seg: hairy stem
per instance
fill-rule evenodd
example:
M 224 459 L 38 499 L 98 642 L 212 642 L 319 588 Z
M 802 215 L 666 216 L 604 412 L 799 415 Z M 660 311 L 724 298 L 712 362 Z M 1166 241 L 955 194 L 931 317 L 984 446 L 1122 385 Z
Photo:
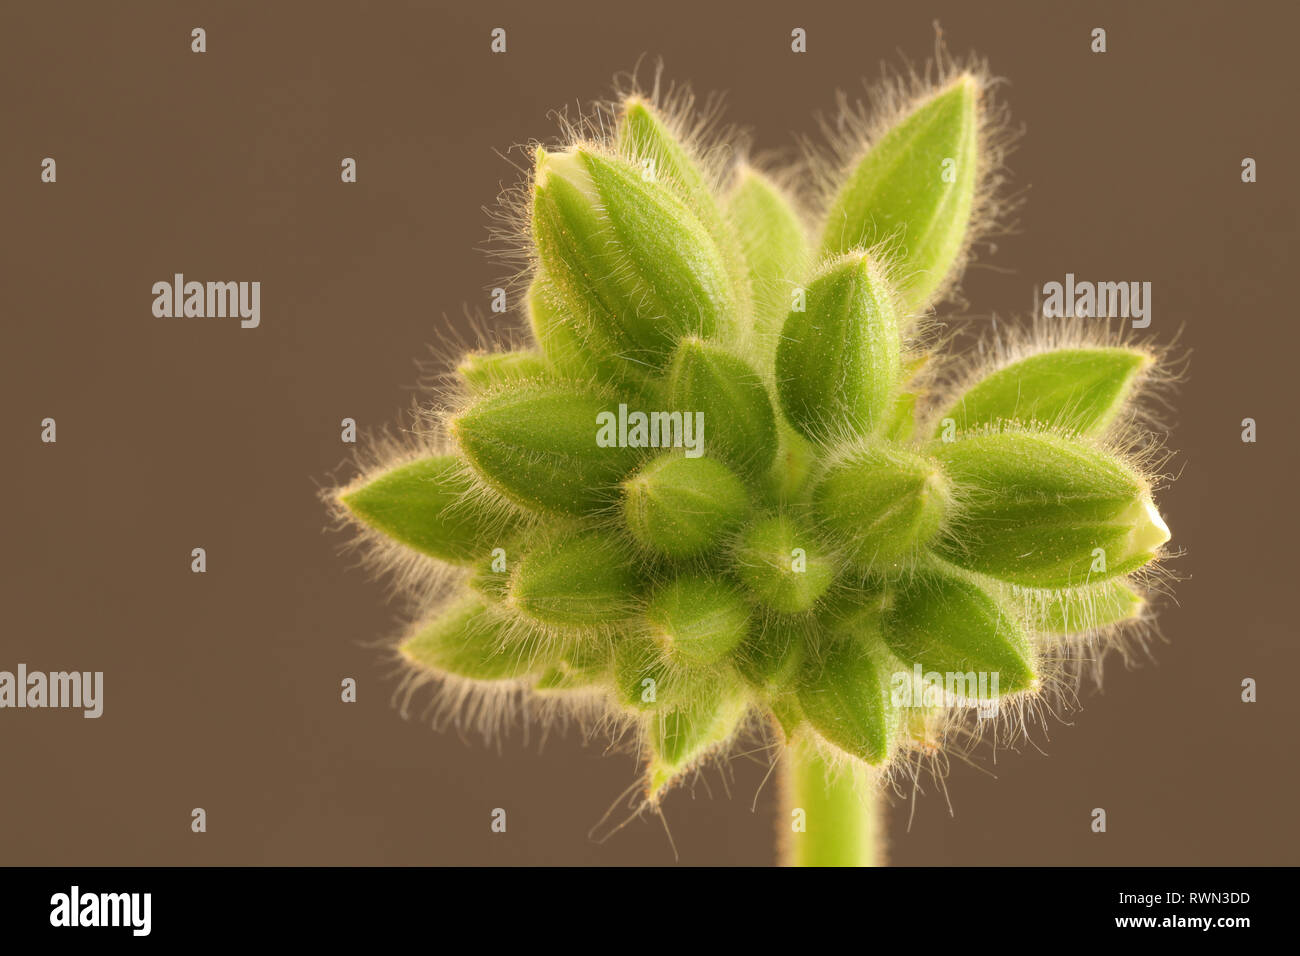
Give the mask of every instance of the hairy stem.
M 832 767 L 814 746 L 806 742 L 796 742 L 786 749 L 781 770 L 783 778 L 783 816 L 777 823 L 782 833 L 781 864 L 788 866 L 874 866 L 884 864 L 880 804 L 872 771 L 863 765 Z

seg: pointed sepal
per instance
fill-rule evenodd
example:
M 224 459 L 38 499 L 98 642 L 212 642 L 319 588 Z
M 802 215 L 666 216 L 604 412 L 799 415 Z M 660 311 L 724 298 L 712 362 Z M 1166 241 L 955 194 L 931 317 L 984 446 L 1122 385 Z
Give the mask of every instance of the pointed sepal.
M 1062 349 L 1040 353 L 1010 363 L 973 384 L 938 417 L 936 436 L 941 435 L 951 419 L 956 432 L 1009 422 L 1044 424 L 1063 434 L 1099 435 L 1120 415 L 1142 373 L 1151 365 L 1150 355 L 1136 349 L 1111 347 Z
M 454 455 L 436 455 L 398 466 L 341 495 L 340 500 L 354 518 L 408 547 L 435 558 L 457 564 L 470 564 L 480 559 L 516 530 L 522 521 L 517 512 L 477 483 L 463 460 Z
M 953 283 L 967 242 L 981 170 L 979 150 L 981 85 L 973 75 L 964 73 L 916 105 L 870 147 L 849 172 L 827 214 L 822 245 L 823 254 L 837 255 L 883 243 L 890 251 L 902 304 L 908 314 L 922 310 Z

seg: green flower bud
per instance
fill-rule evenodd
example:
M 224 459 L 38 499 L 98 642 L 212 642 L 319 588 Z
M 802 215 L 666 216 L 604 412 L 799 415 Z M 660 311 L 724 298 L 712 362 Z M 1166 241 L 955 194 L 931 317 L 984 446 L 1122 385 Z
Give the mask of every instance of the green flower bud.
M 807 647 L 816 640 L 816 620 L 808 615 L 793 616 L 767 611 L 752 618 L 749 633 L 735 652 L 734 663 L 741 676 L 751 685 L 775 699 L 795 683 L 806 656 Z
M 741 480 L 723 464 L 708 457 L 690 458 L 670 452 L 650 462 L 624 482 L 624 516 L 627 528 L 639 543 L 657 553 L 672 557 L 682 557 L 697 554 L 719 543 L 725 534 L 740 524 L 750 510 L 749 494 Z
M 720 218 L 716 202 L 703 174 L 677 138 L 669 130 L 656 110 L 641 96 L 631 96 L 625 100 L 618 119 L 616 136 L 620 152 L 627 158 L 641 164 L 642 178 L 669 185 L 688 203 L 698 204 L 697 215 L 703 220 Z
M 556 304 L 557 294 L 540 272 L 530 286 L 526 301 L 526 309 L 531 332 L 541 351 L 547 364 L 556 374 L 578 381 L 594 379 L 615 384 L 625 375 L 618 362 L 606 356 L 601 352 L 584 347 L 582 329 Z
M 721 661 L 744 639 L 750 621 L 750 609 L 737 589 L 723 581 L 703 576 L 696 575 L 676 578 L 652 597 L 644 614 L 654 634 L 671 648 L 671 652 L 685 662 L 711 664 Z
M 873 631 L 864 629 L 853 636 L 827 641 L 820 656 L 810 656 L 806 661 L 798 692 L 798 700 L 804 716 L 821 737 L 841 750 L 870 764 L 881 764 L 889 758 L 899 731 L 899 715 L 892 698 L 890 684 L 893 665 L 881 642 L 878 623 Z
M 670 130 L 661 115 L 644 98 L 633 96 L 624 101 L 616 136 L 621 154 L 638 165 L 643 177 L 665 184 L 695 213 L 712 238 L 730 273 L 738 305 L 747 307 L 750 292 L 741 242 L 735 231 L 725 219 L 714 194 L 704 174 L 679 140 Z
M 771 609 L 784 613 L 799 613 L 811 609 L 830 586 L 834 577 L 835 565 L 829 554 L 819 547 L 816 536 L 788 515 L 777 515 L 758 520 L 745 531 L 735 553 L 736 572 L 756 599 Z
M 888 653 L 882 642 L 882 619 L 886 597 L 881 578 L 874 577 L 866 582 L 856 582 L 854 586 L 838 588 L 830 594 L 818 609 L 815 618 L 815 636 L 809 640 L 810 656 L 822 657 L 825 648 L 837 642 L 846 641 L 864 642 L 878 659 Z
M 1141 617 L 1146 604 L 1144 598 L 1122 579 L 1113 579 L 1097 585 L 1043 593 L 1031 592 L 1028 596 L 1032 626 L 1040 632 L 1056 635 L 1075 634 L 1102 628 Z
M 664 185 L 644 180 L 641 171 L 624 162 L 581 149 L 568 153 L 550 154 L 538 149 L 533 208 L 533 232 L 543 267 L 562 304 L 584 331 L 583 341 L 623 360 L 631 377 L 645 377 L 662 368 L 677 341 L 685 335 L 708 337 L 733 333 L 738 310 L 725 263 L 712 238 L 693 212 Z
M 820 528 L 848 548 L 849 557 L 860 566 L 879 569 L 916 554 L 935 537 L 950 506 L 951 493 L 947 481 L 937 463 L 903 450 L 882 445 L 859 448 L 832 466 L 820 480 L 812 495 Z
M 580 532 L 560 535 L 530 551 L 523 557 L 511 581 L 508 598 L 510 604 L 525 615 L 545 624 L 579 628 L 593 628 L 627 617 L 633 612 L 638 590 L 638 579 L 626 553 L 627 549 L 616 537 L 594 532 Z
M 513 532 L 520 523 L 515 513 L 482 493 L 462 461 L 453 455 L 438 455 L 394 468 L 363 486 L 341 496 L 340 500 L 356 519 L 415 550 L 444 561 L 466 565 L 483 556 L 505 536 Z
M 540 691 L 567 691 L 597 688 L 607 683 L 612 669 L 612 657 L 610 645 L 604 641 L 584 641 L 575 644 L 561 654 L 558 660 L 544 671 L 534 684 L 534 689 Z
M 743 699 L 730 693 L 712 699 L 701 701 L 693 707 L 665 710 L 648 717 L 648 739 L 650 754 L 646 777 L 648 794 L 652 802 L 657 802 L 675 779 L 697 764 L 711 751 L 720 747 L 733 736 L 744 717 L 746 709 Z
M 874 143 L 845 180 L 827 215 L 822 252 L 835 256 L 884 241 L 896 243 L 895 263 L 903 306 L 908 313 L 921 310 L 954 278 L 951 274 L 965 246 L 979 175 L 979 85 L 974 76 L 963 74 L 918 106 Z
M 728 464 L 745 476 L 763 475 L 771 466 L 777 450 L 776 419 L 767 390 L 758 374 L 744 361 L 718 347 L 694 338 L 686 338 L 680 342 L 671 362 L 668 375 L 668 394 L 671 407 L 690 412 L 703 412 L 705 423 L 717 423 L 720 427 L 710 430 L 709 453 Z
M 740 237 L 753 291 L 756 331 L 763 337 L 778 334 L 790 306 L 792 290 L 806 272 L 809 257 L 808 242 L 803 226 L 793 206 L 774 183 L 751 167 L 745 166 L 739 170 L 736 184 L 728 199 L 727 212 Z
M 549 662 L 550 655 L 558 651 L 558 645 L 542 639 L 520 639 L 518 633 L 512 634 L 503 619 L 493 614 L 478 596 L 470 595 L 453 600 L 401 644 L 399 650 L 408 661 L 419 667 L 482 681 L 515 680 L 543 670 Z
M 553 304 L 557 294 L 548 285 L 544 276 L 539 273 L 530 286 L 526 298 L 526 309 L 530 330 L 548 364 L 560 374 L 578 379 L 584 378 L 590 353 L 584 349 L 581 334 L 571 318 Z
M 1141 372 L 1152 363 L 1147 354 L 1130 348 L 1082 348 L 1054 350 L 1027 357 L 990 374 L 963 393 L 940 418 L 935 436 L 941 435 L 949 418 L 959 431 L 1006 421 L 1047 423 L 1070 433 L 1093 435 L 1104 431 L 1120 412 Z
M 1037 588 L 1073 587 L 1127 574 L 1150 561 L 1169 538 L 1169 530 L 1155 508 L 1145 483 L 1124 465 L 1105 453 L 1075 441 L 1047 434 L 1007 432 L 936 444 L 934 454 L 943 463 L 961 506 L 952 537 L 944 537 L 934 546 L 945 558 L 962 567 L 1009 582 Z
M 460 365 L 460 407 L 426 412 L 445 426 L 457 454 L 403 463 L 339 496 L 359 521 L 457 569 L 384 553 L 414 600 L 438 597 L 450 582 L 461 591 L 401 644 L 418 665 L 546 698 L 522 710 L 560 719 L 571 702 L 585 727 L 637 727 L 649 804 L 733 738 L 747 715 L 780 729 L 788 745 L 778 760 L 791 827 L 784 859 L 804 866 L 877 863 L 873 794 L 912 750 L 933 757 L 961 710 L 985 695 L 1032 693 L 1055 684 L 1079 637 L 1144 615 L 1133 573 L 1169 539 L 1145 478 L 1097 437 L 1123 423 L 1148 359 L 1136 349 L 1073 347 L 1012 362 L 958 394 L 933 392 L 946 377 L 923 371 L 930 346 L 909 321 L 955 284 L 1001 159 L 977 78 L 965 73 L 917 102 L 852 165 L 830 207 L 820 246 L 807 247 L 808 213 L 773 183 L 794 183 L 796 168 L 769 179 L 741 165 L 723 200 L 714 177 L 744 146 L 708 141 L 709 128 L 631 97 L 613 122 L 565 124 L 587 138 L 563 152 L 536 151 L 536 172 L 523 192 L 533 248 L 513 250 L 534 269 L 525 307 L 532 338 L 512 351 L 470 354 Z M 468 687 L 452 684 L 445 706 L 481 708 Z M 1036 327 L 1025 353 L 1038 353 L 1052 336 Z M 947 693 L 920 698 L 939 671 Z M 944 409 L 934 437 L 918 428 Z
M 900 376 L 900 333 L 890 293 L 879 270 L 861 253 L 836 260 L 807 287 L 805 310 L 789 312 L 776 353 L 776 372 L 781 406 L 791 424 L 812 441 L 824 441 L 849 433 L 866 434 L 885 424 L 890 418 Z
M 616 400 L 563 384 L 525 383 L 507 392 L 486 396 L 452 419 L 451 430 L 472 467 L 490 484 L 519 504 L 553 513 L 582 515 L 609 505 L 615 500 L 617 485 L 634 468 L 640 456 L 637 448 L 599 447 L 596 440 L 599 414 L 617 407 Z
M 669 647 L 651 635 L 634 632 L 620 638 L 615 645 L 613 656 L 613 673 L 617 699 L 624 706 L 637 711 L 689 709 L 702 702 L 718 699 L 735 681 L 723 668 L 703 666 L 687 666 L 675 659 Z
M 976 675 L 990 675 L 985 687 L 991 688 L 991 675 L 996 674 L 999 694 L 1011 693 L 1029 688 L 1035 679 L 1033 662 L 1027 639 L 1014 617 L 1007 613 L 992 596 L 972 582 L 949 572 L 933 570 L 899 580 L 888 592 L 884 612 L 884 641 L 904 664 L 919 664 L 925 673 Z M 971 687 L 971 678 L 966 676 L 966 687 Z
M 495 353 L 473 352 L 466 355 L 457 368 L 457 372 L 473 393 L 481 394 L 503 385 L 527 381 L 541 377 L 546 373 L 546 364 L 538 353 L 528 351 L 512 351 Z

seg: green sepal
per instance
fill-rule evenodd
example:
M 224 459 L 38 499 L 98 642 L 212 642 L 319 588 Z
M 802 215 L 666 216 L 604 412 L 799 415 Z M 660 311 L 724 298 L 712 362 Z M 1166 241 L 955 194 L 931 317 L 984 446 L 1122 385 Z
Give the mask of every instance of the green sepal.
M 734 555 L 737 574 L 755 599 L 772 609 L 784 613 L 799 613 L 811 609 L 830 587 L 835 574 L 835 562 L 809 528 L 789 515 L 782 514 L 759 519 L 744 530 Z
M 744 476 L 762 475 L 771 467 L 777 448 L 776 420 L 768 392 L 757 372 L 744 361 L 719 347 L 695 338 L 686 338 L 679 343 L 670 364 L 667 380 L 667 392 L 671 407 L 685 414 L 702 412 L 709 431 L 708 449 L 710 454 L 726 462 Z
M 450 563 L 468 564 L 482 557 L 519 526 L 522 520 L 514 510 L 479 487 L 463 461 L 454 455 L 438 455 L 398 466 L 339 498 L 356 519 L 416 551 Z
M 1000 695 L 1028 689 L 1035 679 L 1033 658 L 1026 635 L 1017 620 L 993 596 L 971 580 L 947 571 L 932 569 L 911 575 L 888 586 L 883 615 L 883 638 L 890 649 L 905 665 L 919 664 L 924 673 L 990 675 L 997 674 Z
M 618 400 L 568 384 L 529 383 L 479 399 L 451 420 L 451 431 L 472 467 L 490 484 L 508 498 L 530 508 L 561 514 L 585 514 L 610 505 L 616 500 L 618 483 L 635 467 L 641 456 L 638 448 L 602 447 L 596 442 L 602 414 L 617 415 Z
M 821 737 L 839 749 L 870 764 L 878 765 L 886 761 L 893 751 L 899 728 L 899 713 L 891 695 L 892 659 L 880 642 L 878 621 L 874 630 L 860 627 L 855 634 L 825 641 L 819 655 L 810 655 L 805 662 L 798 689 L 798 699 L 803 715 Z
M 735 185 L 728 197 L 727 212 L 740 238 L 753 292 L 756 330 L 761 339 L 776 336 L 790 307 L 793 288 L 806 272 L 809 256 L 808 239 L 793 204 L 770 179 L 747 165 L 739 170 Z
M 634 632 L 621 636 L 614 648 L 614 682 L 617 700 L 623 706 L 635 711 L 649 711 L 692 707 L 699 701 L 715 699 L 735 681 L 723 667 L 689 666 L 673 658 L 670 648 L 649 634 Z
M 743 698 L 727 691 L 713 698 L 700 701 L 690 707 L 665 709 L 649 714 L 646 723 L 649 757 L 646 770 L 647 794 L 652 802 L 657 802 L 672 783 L 710 753 L 723 745 L 734 735 L 747 712 Z
M 513 384 L 539 378 L 547 374 L 547 364 L 539 353 L 526 350 L 503 352 L 471 352 L 464 357 L 457 368 L 457 373 L 472 393 L 483 394 L 500 386 Z
M 814 489 L 813 500 L 820 528 L 847 549 L 848 556 L 859 566 L 879 570 L 906 558 L 915 557 L 936 535 L 951 506 L 951 492 L 946 478 L 935 461 L 903 450 L 882 445 L 856 447 L 831 466 Z
M 935 437 L 941 436 L 951 418 L 958 432 L 1003 422 L 1044 423 L 1063 433 L 1093 435 L 1103 432 L 1118 416 L 1142 371 L 1150 365 L 1150 356 L 1138 350 L 1116 347 L 1061 349 L 1033 355 L 1010 364 L 986 376 L 963 393 L 939 418 Z
M 915 432 L 918 395 L 910 392 L 902 392 L 897 396 L 890 417 L 886 423 L 883 431 L 884 437 L 893 442 L 901 444 L 909 441 Z
M 771 470 L 769 484 L 772 492 L 783 505 L 802 503 L 810 489 L 810 481 L 818 460 L 817 450 L 814 445 L 783 421 L 779 421 L 778 428 L 780 446 L 775 467 Z
M 1093 586 L 1044 592 L 1026 591 L 1022 596 L 1028 605 L 1031 626 L 1039 632 L 1055 635 L 1075 634 L 1098 630 L 1120 623 L 1140 618 L 1146 605 L 1145 598 L 1123 579 L 1113 579 Z
M 727 220 L 704 173 L 653 105 L 639 95 L 625 99 L 618 121 L 616 136 L 621 154 L 638 165 L 644 176 L 668 186 L 697 216 L 714 241 L 730 273 L 740 312 L 745 312 L 750 293 L 740 238 Z
M 707 221 L 720 219 L 720 212 L 715 198 L 701 170 L 652 105 L 640 96 L 630 96 L 623 102 L 617 124 L 616 137 L 621 155 L 639 165 L 643 178 L 662 183 L 674 189 L 683 200 L 693 205 L 700 219 Z
M 899 295 L 907 312 L 920 311 L 955 278 L 952 274 L 967 241 L 979 176 L 979 83 L 971 74 L 963 74 L 919 104 L 875 142 L 847 176 L 828 213 L 822 244 L 823 254 L 836 255 L 886 242 L 899 281 Z
M 557 294 L 549 285 L 540 270 L 530 286 L 526 301 L 526 309 L 530 330 L 547 365 L 555 375 L 578 381 L 595 380 L 612 383 L 619 382 L 625 375 L 618 362 L 607 357 L 598 349 L 588 347 L 584 341 L 582 328 L 557 303 Z
M 667 186 L 644 179 L 640 170 L 623 161 L 580 148 L 570 153 L 548 154 L 538 149 L 533 207 L 533 233 L 541 263 L 561 307 L 580 325 L 584 344 L 620 359 L 626 375 L 637 380 L 652 376 L 663 367 L 677 341 L 684 336 L 729 336 L 737 324 L 737 302 L 728 269 L 715 243 L 696 215 Z
M 538 692 L 585 690 L 602 687 L 610 681 L 612 670 L 612 646 L 604 639 L 592 641 L 579 641 L 562 653 L 556 661 L 544 670 L 533 686 Z
M 475 594 L 455 598 L 400 644 L 400 652 L 411 663 L 419 667 L 481 681 L 517 680 L 542 671 L 561 651 L 562 645 L 518 622 L 510 622 L 495 613 Z
M 794 686 L 806 656 L 809 643 L 815 641 L 816 619 L 808 615 L 788 615 L 766 611 L 753 616 L 748 634 L 734 653 L 734 664 L 741 677 L 754 688 L 776 700 L 785 690 Z
M 934 550 L 958 566 L 1022 586 L 1042 588 L 1075 587 L 1127 574 L 1150 561 L 1170 536 L 1143 481 L 1122 463 L 1102 451 L 1076 441 L 1044 433 L 1004 432 L 933 444 L 932 452 L 942 463 L 961 506 L 950 536 L 941 536 Z
M 592 531 L 557 534 L 525 554 L 510 581 L 508 602 L 521 613 L 544 624 L 566 627 L 595 629 L 629 616 L 633 613 L 638 596 L 639 580 L 623 543 L 614 535 Z
M 750 511 L 749 494 L 741 480 L 721 462 L 707 457 L 690 458 L 675 452 L 668 452 L 647 464 L 624 482 L 623 516 L 628 530 L 638 542 L 655 553 L 671 557 L 684 557 L 697 554 L 720 543 L 724 536 L 739 525 Z
M 901 338 L 892 297 L 881 271 L 862 253 L 834 260 L 807 286 L 803 311 L 789 311 L 776 352 L 777 391 L 787 420 L 808 439 L 819 442 L 849 435 L 866 435 L 889 422 L 900 377 Z
M 668 645 L 673 655 L 688 663 L 714 664 L 726 657 L 745 638 L 751 615 L 750 608 L 737 588 L 718 578 L 700 575 L 689 575 L 674 579 L 650 597 L 645 613 L 645 618 L 653 634 Z

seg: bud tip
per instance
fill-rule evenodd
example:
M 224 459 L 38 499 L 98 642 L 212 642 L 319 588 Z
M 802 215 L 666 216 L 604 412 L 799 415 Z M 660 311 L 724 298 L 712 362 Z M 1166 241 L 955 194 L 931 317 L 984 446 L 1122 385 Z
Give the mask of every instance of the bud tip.
M 1144 496 L 1139 505 L 1140 512 L 1135 521 L 1131 539 L 1134 553 L 1153 552 L 1171 539 L 1171 532 L 1149 496 Z
M 941 90 L 939 95 L 952 91 L 959 91 L 977 97 L 981 86 L 979 78 L 973 73 L 967 70 L 958 74 Z

